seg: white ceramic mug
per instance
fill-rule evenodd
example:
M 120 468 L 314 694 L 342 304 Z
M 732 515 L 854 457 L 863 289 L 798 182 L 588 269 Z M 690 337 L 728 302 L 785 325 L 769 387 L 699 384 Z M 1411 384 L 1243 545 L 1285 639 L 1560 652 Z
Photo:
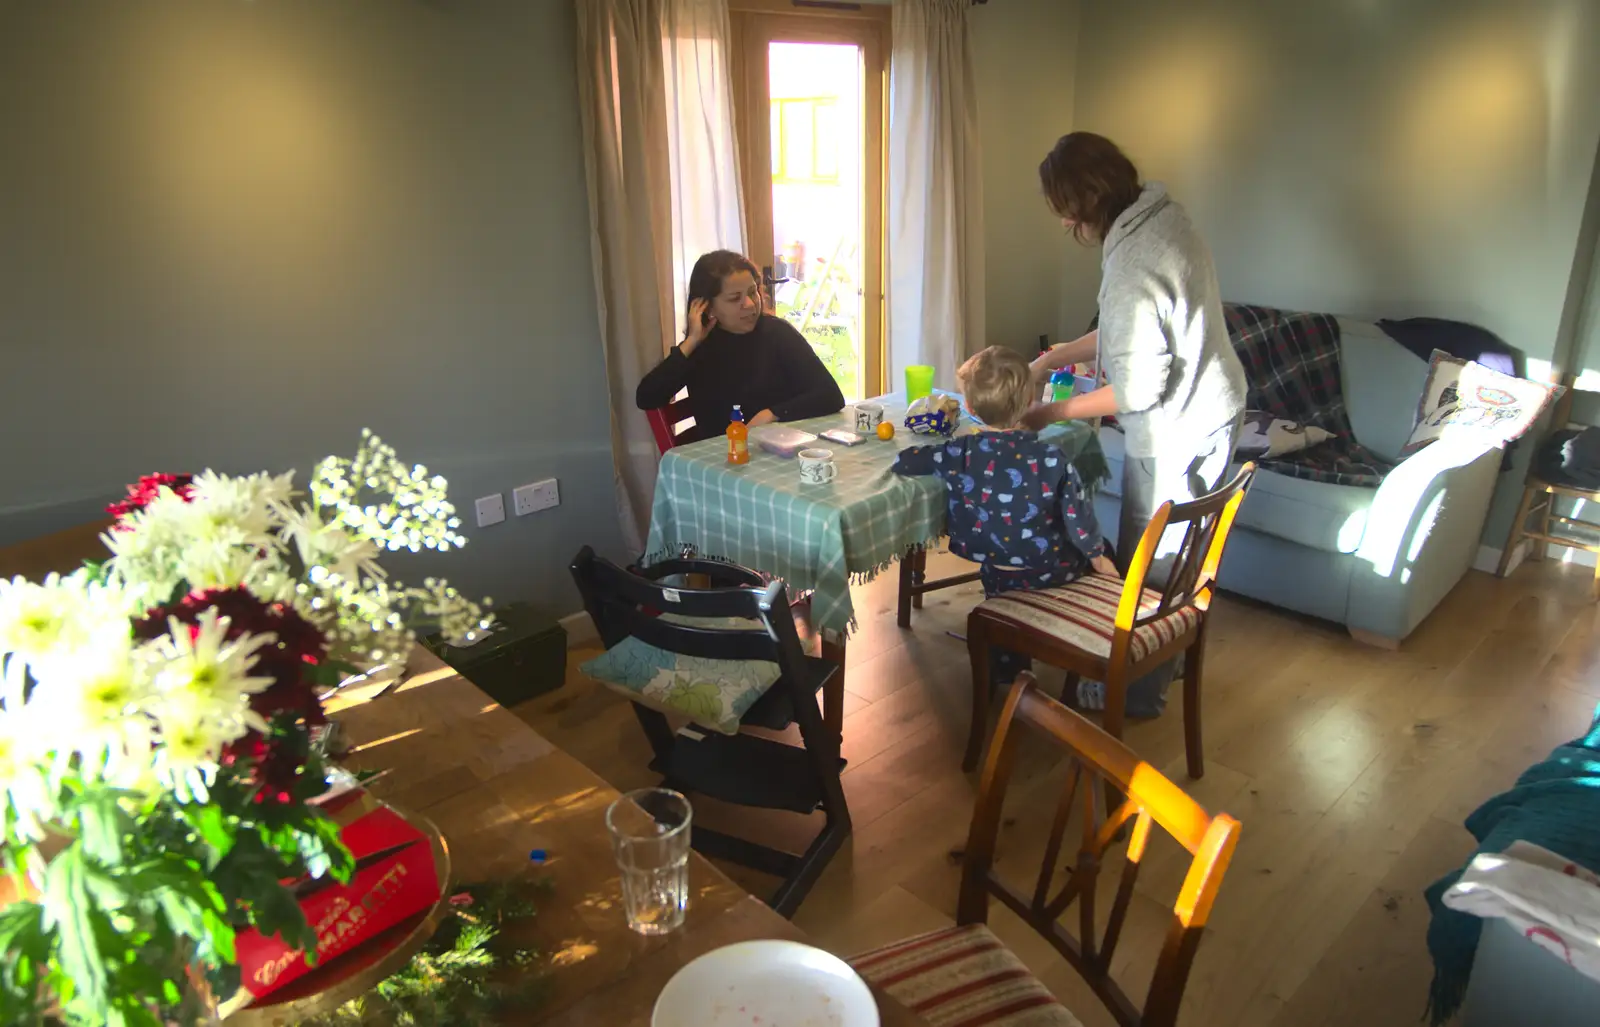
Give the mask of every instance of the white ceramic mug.
M 884 409 L 881 404 L 873 403 L 856 404 L 855 411 L 855 425 L 858 432 L 870 434 L 876 431 L 877 427 L 884 420 Z
M 799 452 L 798 460 L 802 484 L 823 484 L 832 482 L 839 471 L 832 451 L 824 449 L 807 449 Z

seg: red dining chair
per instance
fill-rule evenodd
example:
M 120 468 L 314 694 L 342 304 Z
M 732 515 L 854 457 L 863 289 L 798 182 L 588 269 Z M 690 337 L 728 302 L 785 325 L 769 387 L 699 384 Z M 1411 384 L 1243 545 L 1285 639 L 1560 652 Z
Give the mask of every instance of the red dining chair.
M 685 395 L 666 406 L 645 411 L 660 453 L 664 454 L 678 444 L 694 425 L 694 419 Z
M 695 424 L 693 414 L 688 405 L 686 392 L 681 392 L 677 399 L 663 407 L 647 410 L 646 414 L 659 450 L 662 455 L 682 442 Z M 802 612 L 809 621 L 809 605 L 812 593 L 809 589 L 794 593 L 791 597 L 791 605 Z

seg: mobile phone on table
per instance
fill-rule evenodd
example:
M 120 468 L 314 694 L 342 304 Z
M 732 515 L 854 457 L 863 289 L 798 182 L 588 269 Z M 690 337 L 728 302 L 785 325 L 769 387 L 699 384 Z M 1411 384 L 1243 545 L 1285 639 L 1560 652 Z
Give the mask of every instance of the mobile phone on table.
M 846 446 L 853 446 L 859 444 L 862 440 L 862 436 L 853 432 L 841 429 L 831 429 L 819 433 L 820 438 Z

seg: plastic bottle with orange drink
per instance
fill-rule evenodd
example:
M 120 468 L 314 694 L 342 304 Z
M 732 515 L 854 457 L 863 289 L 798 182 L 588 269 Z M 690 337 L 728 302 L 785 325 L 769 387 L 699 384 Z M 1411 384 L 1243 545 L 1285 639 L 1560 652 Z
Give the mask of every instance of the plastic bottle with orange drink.
M 740 405 L 736 404 L 733 408 L 731 420 L 726 431 L 728 443 L 727 460 L 729 464 L 741 465 L 749 463 L 748 438 L 748 428 Z

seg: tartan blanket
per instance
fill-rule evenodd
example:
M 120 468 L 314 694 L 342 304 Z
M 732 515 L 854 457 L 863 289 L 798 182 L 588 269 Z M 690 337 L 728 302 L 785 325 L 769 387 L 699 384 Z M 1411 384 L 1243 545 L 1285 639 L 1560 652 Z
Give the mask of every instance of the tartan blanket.
M 1265 411 L 1277 418 L 1319 427 L 1336 436 L 1331 440 L 1287 456 L 1259 461 L 1259 467 L 1290 477 L 1348 486 L 1377 487 L 1394 466 L 1360 445 L 1354 437 L 1343 399 L 1340 360 L 1340 333 L 1336 319 L 1327 315 L 1289 312 L 1261 306 L 1226 304 L 1224 308 L 1230 339 L 1243 366 L 1248 386 L 1246 408 Z

